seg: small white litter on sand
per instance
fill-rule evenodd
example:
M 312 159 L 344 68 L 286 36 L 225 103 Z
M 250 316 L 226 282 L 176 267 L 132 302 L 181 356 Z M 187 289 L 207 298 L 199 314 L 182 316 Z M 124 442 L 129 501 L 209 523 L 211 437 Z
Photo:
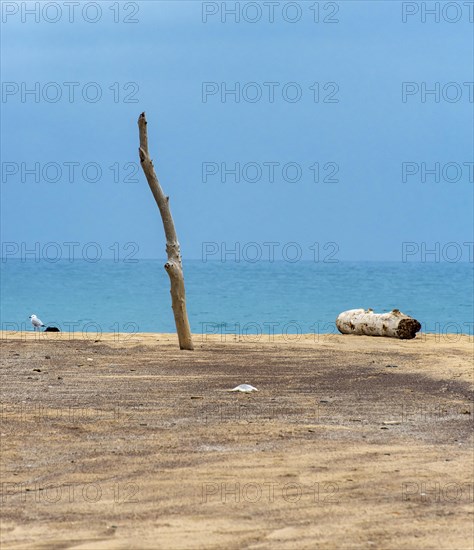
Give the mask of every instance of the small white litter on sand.
M 247 393 L 255 391 L 259 391 L 259 390 L 251 385 L 247 384 L 240 384 L 240 385 L 228 391 L 233 392 L 243 392 Z

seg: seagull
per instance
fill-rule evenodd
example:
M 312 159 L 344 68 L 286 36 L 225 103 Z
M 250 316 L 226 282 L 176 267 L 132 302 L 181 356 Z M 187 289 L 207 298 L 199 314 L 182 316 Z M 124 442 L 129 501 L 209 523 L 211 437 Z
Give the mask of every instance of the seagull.
M 29 317 L 31 320 L 31 322 L 35 331 L 36 331 L 37 328 L 43 327 L 45 326 L 41 320 L 34 314 L 33 314 Z

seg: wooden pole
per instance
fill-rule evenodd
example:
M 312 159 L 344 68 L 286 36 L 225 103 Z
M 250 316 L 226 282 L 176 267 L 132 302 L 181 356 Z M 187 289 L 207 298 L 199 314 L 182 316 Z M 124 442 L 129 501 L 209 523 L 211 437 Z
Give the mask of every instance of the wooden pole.
M 169 197 L 164 194 L 154 169 L 153 163 L 149 155 L 146 117 L 144 111 L 138 118 L 140 146 L 139 151 L 140 163 L 159 209 L 163 223 L 166 240 L 166 250 L 168 260 L 164 267 L 170 277 L 172 305 L 179 342 L 180 350 L 190 350 L 194 349 L 186 307 L 184 277 L 179 243 L 169 205 Z

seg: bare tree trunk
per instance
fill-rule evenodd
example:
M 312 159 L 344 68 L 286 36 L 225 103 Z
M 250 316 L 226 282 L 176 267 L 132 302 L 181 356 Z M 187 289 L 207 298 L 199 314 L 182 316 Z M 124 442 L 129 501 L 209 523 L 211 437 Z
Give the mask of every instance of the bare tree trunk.
M 169 275 L 171 286 L 172 307 L 179 341 L 180 349 L 185 350 L 194 350 L 191 332 L 186 309 L 184 278 L 179 244 L 169 205 L 169 197 L 165 196 L 156 175 L 153 164 L 148 152 L 147 123 L 144 111 L 138 118 L 140 146 L 139 153 L 141 165 L 160 212 L 162 218 L 166 239 L 166 249 L 168 260 L 164 267 Z
M 375 314 L 372 309 L 354 309 L 343 312 L 337 317 L 336 324 L 339 331 L 344 334 L 348 334 L 391 337 L 403 339 L 410 339 L 414 338 L 421 327 L 420 323 L 416 320 L 402 313 L 397 308 L 388 313 L 380 314 Z

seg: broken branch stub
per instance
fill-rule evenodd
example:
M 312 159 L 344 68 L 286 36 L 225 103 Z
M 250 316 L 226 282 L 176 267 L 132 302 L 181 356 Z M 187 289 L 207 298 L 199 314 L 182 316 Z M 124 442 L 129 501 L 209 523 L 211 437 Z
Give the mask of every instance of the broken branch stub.
M 147 123 L 144 111 L 138 118 L 140 146 L 139 151 L 140 162 L 145 175 L 160 212 L 166 237 L 166 250 L 168 260 L 164 267 L 170 277 L 172 305 L 180 348 L 184 350 L 190 350 L 194 349 L 186 307 L 185 286 L 180 247 L 169 205 L 169 198 L 164 193 L 155 172 L 148 150 Z
M 417 320 L 402 313 L 397 308 L 388 313 L 378 314 L 374 313 L 372 309 L 354 309 L 340 313 L 336 320 L 336 325 L 339 331 L 344 334 L 392 337 L 402 339 L 411 339 L 415 338 L 417 332 L 421 329 L 421 325 Z

